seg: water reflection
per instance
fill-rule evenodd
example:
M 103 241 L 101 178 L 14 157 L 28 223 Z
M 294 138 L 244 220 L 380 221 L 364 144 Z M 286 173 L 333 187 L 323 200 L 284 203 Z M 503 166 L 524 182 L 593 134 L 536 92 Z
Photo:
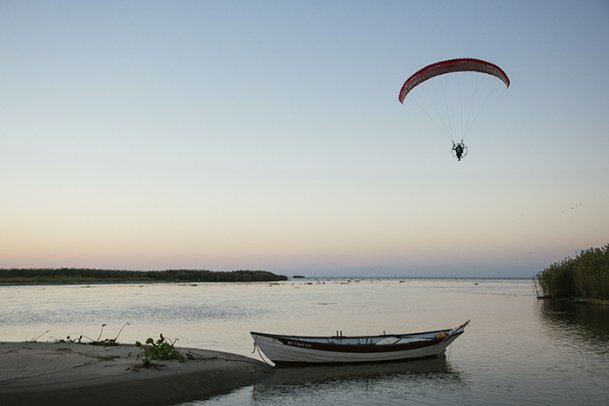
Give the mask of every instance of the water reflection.
M 404 398 L 404 394 L 410 392 L 414 398 L 418 398 L 422 389 L 434 385 L 436 392 L 438 386 L 446 388 L 464 385 L 459 373 L 451 367 L 445 356 L 438 358 L 390 363 L 335 366 L 324 366 L 290 367 L 278 368 L 273 376 L 255 385 L 252 392 L 252 401 L 267 404 L 279 403 L 288 399 L 298 399 L 310 401 L 317 398 L 334 399 L 345 404 L 356 404 L 361 402 L 370 395 L 374 394 L 374 399 L 379 400 L 383 398 L 389 399 Z M 338 393 L 342 394 L 337 400 L 331 393 Z M 396 396 L 395 391 L 401 392 L 400 396 Z
M 205 304 L 188 305 L 178 304 L 165 305 L 152 303 L 152 304 L 118 307 L 111 307 L 90 309 L 73 307 L 67 308 L 38 309 L 34 311 L 27 309 L 19 309 L 8 312 L 0 311 L 0 324 L 5 325 L 43 324 L 50 325 L 60 323 L 80 323 L 90 321 L 115 322 L 122 322 L 126 320 L 156 320 L 169 323 L 214 320 L 237 320 L 251 317 L 254 313 L 252 309 Z
M 601 354 L 609 352 L 609 306 L 604 305 L 586 304 L 569 301 L 542 300 L 540 306 L 543 325 L 550 330 L 550 334 L 558 340 L 574 343 L 578 343 L 588 346 L 587 350 Z

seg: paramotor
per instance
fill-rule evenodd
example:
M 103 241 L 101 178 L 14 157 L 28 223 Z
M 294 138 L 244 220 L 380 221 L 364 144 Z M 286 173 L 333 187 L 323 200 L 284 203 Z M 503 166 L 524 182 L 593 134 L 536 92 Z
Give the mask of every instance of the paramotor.
M 473 87 L 464 86 L 466 75 L 462 75 L 456 80 L 452 78 L 440 78 L 426 86 L 421 95 L 426 97 L 415 97 L 414 101 L 438 126 L 452 141 L 452 155 L 460 161 L 467 155 L 468 150 L 463 140 L 468 134 L 468 128 L 487 102 L 495 86 L 480 86 L 484 90 L 488 90 L 487 98 L 481 97 L 478 80 L 472 81 Z M 509 88 L 510 80 L 502 68 L 492 63 L 480 59 L 470 58 L 459 58 L 436 62 L 422 68 L 410 76 L 403 84 L 400 90 L 398 100 L 402 103 L 414 88 L 426 81 L 435 77 L 458 72 L 468 72 L 481 73 L 493 76 L 500 80 Z M 460 132 L 453 128 L 455 118 L 460 118 L 461 125 Z M 430 103 L 426 106 L 420 102 L 429 99 Z M 473 79 L 484 79 L 476 75 L 473 75 Z M 460 142 L 454 141 L 461 138 Z

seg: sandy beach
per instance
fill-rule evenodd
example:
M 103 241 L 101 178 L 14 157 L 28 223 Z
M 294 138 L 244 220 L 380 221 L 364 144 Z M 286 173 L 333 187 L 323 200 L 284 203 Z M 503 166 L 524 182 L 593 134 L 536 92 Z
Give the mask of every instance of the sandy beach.
M 266 378 L 273 373 L 273 368 L 258 360 L 235 354 L 191 348 L 178 348 L 186 360 L 158 361 L 159 368 L 144 368 L 140 357 L 141 349 L 133 345 L 101 346 L 74 343 L 2 342 L 0 346 L 0 402 L 3 406 L 16 405 L 109 405 L 168 405 L 195 400 L 205 399 Z

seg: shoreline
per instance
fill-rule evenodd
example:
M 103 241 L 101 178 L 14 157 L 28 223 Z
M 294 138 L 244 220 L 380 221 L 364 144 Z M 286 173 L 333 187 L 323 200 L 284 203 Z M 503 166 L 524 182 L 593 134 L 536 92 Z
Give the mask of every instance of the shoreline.
M 552 301 L 569 302 L 579 304 L 598 305 L 605 306 L 609 305 L 609 300 L 605 299 L 586 298 L 582 297 L 565 297 L 555 298 L 543 296 L 537 296 L 537 300 Z
M 259 284 L 278 282 L 284 282 L 282 281 L 218 281 L 166 281 L 136 280 L 96 280 L 94 281 L 71 281 L 49 282 L 8 282 L 0 281 L 0 287 L 8 287 L 39 286 L 74 286 L 117 285 L 125 285 L 134 284 L 144 285 L 167 284 L 187 285 L 210 284 L 250 284 L 261 283 Z
M 265 379 L 274 373 L 273 367 L 255 359 L 231 353 L 192 348 L 176 348 L 185 356 L 185 360 L 154 361 L 159 367 L 145 368 L 139 355 L 142 350 L 134 345 L 97 346 L 89 344 L 53 342 L 0 342 L 0 403 L 4 406 L 37 404 L 120 405 L 165 405 L 198 400 L 204 400 Z
M 284 282 L 294 282 L 313 283 L 321 281 L 337 281 L 350 280 L 354 282 L 383 280 L 404 281 L 423 281 L 427 280 L 434 281 L 505 281 L 534 281 L 533 277 L 456 277 L 452 276 L 448 277 L 399 276 L 306 276 L 302 278 L 290 278 L 278 280 L 269 280 L 215 281 L 187 280 L 158 280 L 136 279 L 132 280 L 118 279 L 63 280 L 59 281 L 9 281 L 0 277 L 0 287 L 23 286 L 45 286 L 100 285 L 123 284 L 182 284 L 186 285 L 209 284 L 246 284 Z

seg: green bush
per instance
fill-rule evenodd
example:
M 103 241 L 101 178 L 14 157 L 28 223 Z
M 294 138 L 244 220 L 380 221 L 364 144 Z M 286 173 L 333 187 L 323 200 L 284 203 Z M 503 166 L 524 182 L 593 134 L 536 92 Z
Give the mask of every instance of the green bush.
M 145 367 L 149 367 L 154 366 L 152 360 L 183 360 L 183 356 L 179 351 L 175 349 L 175 342 L 178 340 L 171 341 L 160 334 L 160 338 L 156 341 L 152 338 L 148 338 L 144 344 L 138 341 L 134 344 L 138 347 L 143 349 L 143 362 Z

